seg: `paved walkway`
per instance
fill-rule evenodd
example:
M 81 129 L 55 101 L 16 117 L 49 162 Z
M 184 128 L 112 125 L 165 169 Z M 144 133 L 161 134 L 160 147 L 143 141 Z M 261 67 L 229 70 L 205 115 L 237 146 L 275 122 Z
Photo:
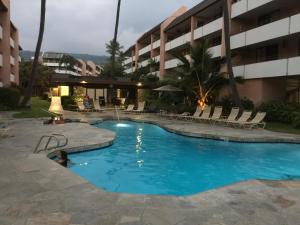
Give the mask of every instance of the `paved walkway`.
M 80 148 L 84 145 L 98 145 L 110 143 L 114 138 L 114 134 L 108 131 L 94 128 L 87 124 L 77 123 L 53 126 L 43 126 L 41 120 L 10 120 L 7 137 L 0 139 L 0 225 L 67 225 L 71 224 L 100 225 L 213 225 L 298 225 L 300 220 L 300 182 L 284 181 L 280 182 L 260 181 L 250 181 L 188 197 L 175 197 L 136 195 L 108 193 L 96 188 L 81 178 L 42 155 L 32 155 L 33 148 L 41 135 L 54 132 L 66 134 L 70 139 L 70 147 Z M 98 120 L 100 115 L 70 114 L 74 118 Z M 180 122 L 180 126 L 188 132 L 198 130 L 199 126 Z M 169 121 L 162 125 L 174 128 L 174 122 Z M 134 116 L 135 119 L 152 119 L 148 117 Z

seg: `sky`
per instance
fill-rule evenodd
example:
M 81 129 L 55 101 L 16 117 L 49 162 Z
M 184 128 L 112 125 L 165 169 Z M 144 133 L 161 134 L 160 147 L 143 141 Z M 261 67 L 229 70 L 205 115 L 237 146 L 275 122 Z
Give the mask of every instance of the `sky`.
M 113 38 L 117 0 L 47 0 L 46 24 L 42 51 L 48 51 L 78 53 L 101 55 L 105 55 L 105 44 Z M 132 45 L 139 36 L 159 23 L 183 5 L 191 8 L 202 0 L 122 0 L 119 34 L 118 40 L 125 49 Z M 36 43 L 38 34 L 40 13 L 40 0 L 11 0 L 11 15 L 13 23 L 17 26 L 20 32 L 20 44 L 24 50 L 34 50 Z

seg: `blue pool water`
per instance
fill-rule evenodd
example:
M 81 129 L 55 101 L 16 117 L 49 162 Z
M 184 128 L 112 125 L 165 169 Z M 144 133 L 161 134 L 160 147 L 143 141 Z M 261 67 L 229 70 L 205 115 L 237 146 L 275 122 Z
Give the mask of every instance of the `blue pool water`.
M 286 144 L 262 144 L 256 143 L 250 144 L 218 141 L 185 137 L 168 132 L 157 126 L 144 123 L 106 121 L 96 126 L 117 132 L 116 142 L 110 147 L 104 149 L 69 155 L 72 162 L 70 169 L 96 186 L 111 192 L 117 192 L 141 194 L 151 194 L 174 195 L 180 196 L 189 195 L 241 181 L 252 179 L 300 179 L 300 145 Z

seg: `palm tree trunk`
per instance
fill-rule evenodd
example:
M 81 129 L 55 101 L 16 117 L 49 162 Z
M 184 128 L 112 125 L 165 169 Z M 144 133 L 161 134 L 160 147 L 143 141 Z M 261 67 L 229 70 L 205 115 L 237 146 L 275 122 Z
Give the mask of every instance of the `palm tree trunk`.
M 242 108 L 241 100 L 237 89 L 233 72 L 231 57 L 231 53 L 230 34 L 230 22 L 228 0 L 223 0 L 223 7 L 224 27 L 224 34 L 226 54 L 226 61 L 228 72 L 229 78 L 229 82 L 234 100 L 236 105 L 241 108 Z
M 41 8 L 40 23 L 39 34 L 35 52 L 34 60 L 33 61 L 30 79 L 29 83 L 26 89 L 24 97 L 21 104 L 22 107 L 29 107 L 30 105 L 30 100 L 32 93 L 35 80 L 37 73 L 38 62 L 42 44 L 44 32 L 45 23 L 46 7 L 46 0 L 41 0 Z
M 115 27 L 114 36 L 112 44 L 112 62 L 111 78 L 114 78 L 115 69 L 116 53 L 116 49 L 118 33 L 119 24 L 120 10 L 121 4 L 121 0 L 118 0 L 117 12 L 116 17 Z M 108 91 L 108 104 L 111 104 L 113 99 L 115 98 L 116 93 L 115 93 L 113 88 L 109 88 Z
M 114 37 L 113 41 L 112 58 L 112 73 L 114 73 L 115 64 L 116 52 L 117 39 L 118 35 L 119 21 L 120 14 L 121 0 L 118 0 L 117 12 L 115 26 Z

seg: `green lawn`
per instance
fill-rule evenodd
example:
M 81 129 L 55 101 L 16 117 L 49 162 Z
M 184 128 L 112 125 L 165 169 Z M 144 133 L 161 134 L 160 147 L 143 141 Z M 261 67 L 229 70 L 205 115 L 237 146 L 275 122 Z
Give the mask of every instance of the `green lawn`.
M 300 129 L 296 129 L 291 126 L 292 125 L 287 124 L 271 122 L 268 122 L 266 128 L 268 130 L 270 130 L 276 132 L 280 132 L 294 134 L 299 134 L 300 136 Z
M 49 109 L 50 104 L 51 103 L 45 100 L 42 100 L 38 97 L 32 97 L 31 100 L 31 108 L 27 110 L 21 110 L 12 116 L 15 118 L 36 118 L 45 117 L 49 117 L 52 115 L 48 113 L 42 110 L 42 109 L 47 110 Z

